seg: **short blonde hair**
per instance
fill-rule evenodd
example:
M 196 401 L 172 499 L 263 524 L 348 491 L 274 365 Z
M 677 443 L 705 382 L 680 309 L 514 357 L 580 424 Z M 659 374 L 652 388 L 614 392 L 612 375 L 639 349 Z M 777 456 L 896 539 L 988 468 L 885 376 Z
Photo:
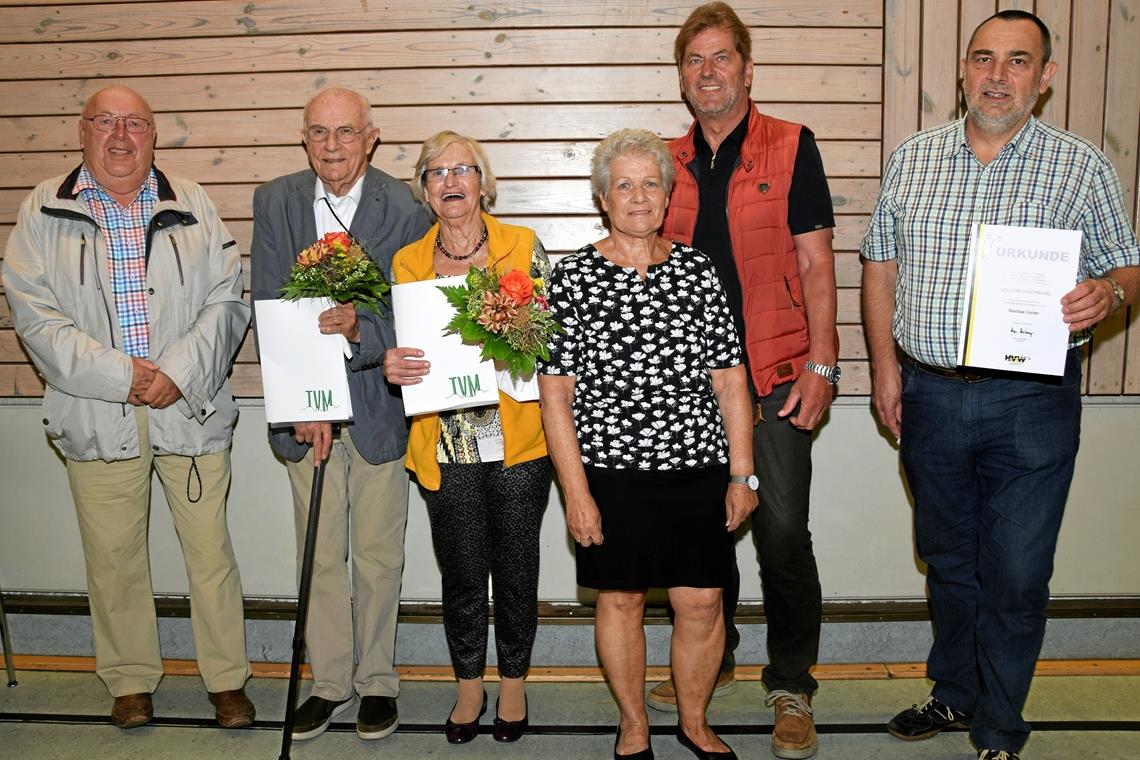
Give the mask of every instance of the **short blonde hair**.
M 608 200 L 608 192 L 611 179 L 610 165 L 613 160 L 621 156 L 636 154 L 649 155 L 658 166 L 666 195 L 671 192 L 675 174 L 673 158 L 664 141 L 653 132 L 642 129 L 625 128 L 611 133 L 595 149 L 591 163 L 591 191 L 595 197 Z
M 434 214 L 427 200 L 426 183 L 423 174 L 429 163 L 443 153 L 449 145 L 457 142 L 465 144 L 471 151 L 479 171 L 481 198 L 480 203 L 483 211 L 488 211 L 490 206 L 494 204 L 497 193 L 497 183 L 484 150 L 478 141 L 449 130 L 439 132 L 425 140 L 415 165 L 411 185 L 412 192 L 416 199 L 425 206 L 434 218 Z

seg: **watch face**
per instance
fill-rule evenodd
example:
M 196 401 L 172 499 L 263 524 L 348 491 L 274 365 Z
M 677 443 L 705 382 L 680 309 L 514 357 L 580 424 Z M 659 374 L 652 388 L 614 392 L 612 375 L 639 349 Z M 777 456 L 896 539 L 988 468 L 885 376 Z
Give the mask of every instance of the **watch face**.
M 754 474 L 747 477 L 747 484 L 750 489 L 754 491 L 758 490 L 759 482 L 758 477 Z
M 837 365 L 832 368 L 830 372 L 829 381 L 833 384 L 837 384 L 841 377 L 842 372 L 840 366 Z

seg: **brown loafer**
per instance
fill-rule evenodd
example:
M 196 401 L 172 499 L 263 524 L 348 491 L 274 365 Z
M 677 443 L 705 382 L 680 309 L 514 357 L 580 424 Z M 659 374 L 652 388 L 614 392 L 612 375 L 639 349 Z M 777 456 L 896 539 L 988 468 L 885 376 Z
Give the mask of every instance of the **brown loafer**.
M 255 720 L 255 708 L 253 704 L 245 694 L 243 687 L 235 690 L 209 693 L 209 700 L 215 707 L 215 716 L 218 724 L 225 728 L 239 728 L 249 726 Z
M 114 725 L 122 729 L 128 729 L 145 725 L 153 718 L 153 709 L 151 693 L 137 693 L 115 697 L 111 713 L 111 719 Z

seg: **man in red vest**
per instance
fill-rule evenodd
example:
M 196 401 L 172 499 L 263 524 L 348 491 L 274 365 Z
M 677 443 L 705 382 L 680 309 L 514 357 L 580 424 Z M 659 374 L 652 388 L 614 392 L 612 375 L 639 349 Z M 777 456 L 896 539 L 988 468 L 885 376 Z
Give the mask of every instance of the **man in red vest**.
M 693 245 L 711 257 L 719 272 L 744 345 L 757 403 L 754 442 L 755 472 L 731 474 L 759 491 L 761 507 L 753 516 L 753 535 L 759 555 L 770 659 L 761 676 L 776 714 L 771 749 L 780 758 L 807 758 L 815 753 L 817 745 L 810 700 L 818 685 L 808 670 L 817 660 L 821 617 L 821 592 L 808 522 L 812 432 L 828 410 L 839 375 L 834 258 L 832 248 L 833 211 L 822 163 L 810 129 L 760 114 L 749 98 L 753 69 L 749 30 L 726 3 L 714 2 L 695 9 L 677 35 L 674 51 L 682 91 L 697 120 L 687 135 L 669 143 L 678 171 L 662 235 Z M 726 650 L 714 697 L 735 689 L 733 651 L 740 640 L 733 619 L 739 591 L 739 575 L 725 593 Z M 670 680 L 652 690 L 647 702 L 657 709 L 676 710 L 676 697 Z

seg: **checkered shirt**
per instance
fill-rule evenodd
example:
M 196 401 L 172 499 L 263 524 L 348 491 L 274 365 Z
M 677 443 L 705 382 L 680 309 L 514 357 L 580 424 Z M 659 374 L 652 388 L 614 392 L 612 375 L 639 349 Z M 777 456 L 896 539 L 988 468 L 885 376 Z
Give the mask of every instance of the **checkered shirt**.
M 135 199 L 124 209 L 95 180 L 84 165 L 81 169 L 73 191 L 81 195 L 95 221 L 104 234 L 109 253 L 108 260 L 109 272 L 119 325 L 124 342 L 123 351 L 133 357 L 146 358 L 149 354 L 149 319 L 146 289 L 146 268 L 145 253 L 147 229 L 157 200 L 157 180 L 153 167 Z
M 892 334 L 904 352 L 920 362 L 948 368 L 956 366 L 963 290 L 966 284 L 969 238 L 973 223 L 1081 230 L 1082 239 L 1077 281 L 1100 276 L 1117 267 L 1140 265 L 1140 248 L 1124 210 L 1119 182 L 1110 161 L 1087 140 L 1032 118 L 987 166 L 981 163 L 968 145 L 964 119 L 917 133 L 902 143 L 889 158 L 877 204 L 861 246 L 862 257 L 873 262 L 897 259 L 898 269 Z M 1091 332 L 1083 331 L 1070 336 L 1070 347 L 1086 342 Z

